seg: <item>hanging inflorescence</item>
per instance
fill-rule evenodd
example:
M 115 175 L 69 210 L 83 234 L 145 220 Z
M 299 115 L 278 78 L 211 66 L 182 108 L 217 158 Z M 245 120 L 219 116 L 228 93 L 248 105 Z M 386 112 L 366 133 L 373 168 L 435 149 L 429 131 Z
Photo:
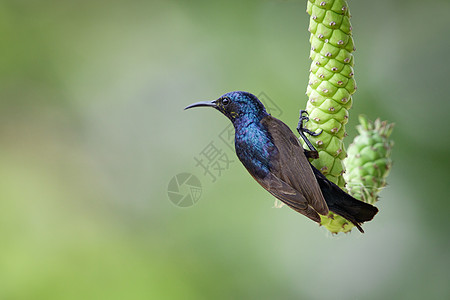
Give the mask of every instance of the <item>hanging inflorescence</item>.
M 310 57 L 312 61 L 307 92 L 308 100 L 306 109 L 309 115 L 309 121 L 305 124 L 309 130 L 317 132 L 323 130 L 320 135 L 308 137 L 319 152 L 319 158 L 311 162 L 318 169 L 331 181 L 344 188 L 346 184 L 343 176 L 344 170 L 344 160 L 347 156 L 343 141 L 346 135 L 345 126 L 348 120 L 348 111 L 352 105 L 352 94 L 357 90 L 353 72 L 354 58 L 352 53 L 355 49 L 350 21 L 350 14 L 347 2 L 343 0 L 318 1 L 308 0 L 307 12 L 310 16 L 309 30 L 311 34 L 310 39 L 311 48 Z M 349 192 L 356 198 L 372 204 L 377 200 L 379 191 L 386 183 L 385 179 L 391 166 L 390 154 L 393 143 L 389 138 L 392 131 L 393 125 L 378 120 L 372 123 L 363 117 L 359 119 L 361 123 L 358 129 L 360 134 L 349 148 L 350 157 L 345 161 L 347 186 Z M 333 233 L 348 232 L 355 226 L 342 217 L 331 212 L 326 216 L 321 216 L 321 224 Z
M 354 61 L 352 53 L 355 49 L 352 34 L 352 28 L 350 22 L 350 13 L 346 1 L 338 0 L 320 1 L 308 0 L 307 12 L 310 16 L 309 30 L 311 34 L 310 39 L 311 46 L 310 57 L 312 61 L 307 91 L 308 101 L 306 109 L 310 120 L 307 124 L 307 128 L 313 131 L 324 130 L 321 134 L 315 137 L 311 136 L 311 141 L 319 152 L 319 158 L 311 162 L 317 168 L 331 181 L 337 184 L 342 188 L 346 185 L 342 175 L 344 171 L 343 160 L 347 156 L 342 138 L 346 136 L 345 125 L 348 120 L 348 111 L 352 104 L 352 95 L 356 89 L 353 67 Z M 322 216 L 321 224 L 334 233 L 349 231 L 355 226 L 343 218 L 330 212 L 329 216 Z

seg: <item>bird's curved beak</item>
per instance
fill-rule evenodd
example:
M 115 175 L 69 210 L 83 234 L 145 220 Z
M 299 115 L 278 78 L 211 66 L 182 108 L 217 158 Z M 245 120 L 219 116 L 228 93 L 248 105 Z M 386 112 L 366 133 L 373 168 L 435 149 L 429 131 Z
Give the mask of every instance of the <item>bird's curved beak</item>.
M 187 106 L 187 107 L 184 108 L 184 110 L 196 107 L 216 107 L 216 100 L 212 101 L 207 101 L 197 102 Z

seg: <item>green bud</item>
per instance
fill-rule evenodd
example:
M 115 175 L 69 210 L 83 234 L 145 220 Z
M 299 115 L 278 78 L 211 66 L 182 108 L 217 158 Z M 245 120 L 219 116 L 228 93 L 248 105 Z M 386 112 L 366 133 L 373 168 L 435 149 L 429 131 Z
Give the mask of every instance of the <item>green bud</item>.
M 347 171 L 344 176 L 347 182 L 347 188 L 350 194 L 356 198 L 371 204 L 373 204 L 377 201 L 379 192 L 386 184 L 386 178 L 392 166 L 391 155 L 393 142 L 390 138 L 394 125 L 378 119 L 372 123 L 364 116 L 359 117 L 360 124 L 358 127 L 359 134 L 349 147 L 348 151 L 349 157 L 344 161 Z

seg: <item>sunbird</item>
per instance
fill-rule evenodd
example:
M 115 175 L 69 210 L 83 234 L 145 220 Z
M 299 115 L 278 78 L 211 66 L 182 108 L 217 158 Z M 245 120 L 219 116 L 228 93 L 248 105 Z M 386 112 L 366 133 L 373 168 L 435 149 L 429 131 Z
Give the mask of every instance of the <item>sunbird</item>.
M 369 221 L 378 213 L 378 208 L 354 198 L 328 179 L 309 162 L 308 158 L 318 158 L 318 152 L 306 137 L 305 133 L 312 135 L 320 135 L 303 128 L 303 122 L 309 120 L 301 110 L 297 131 L 311 150 L 304 149 L 298 139 L 286 124 L 268 114 L 264 106 L 255 95 L 241 90 L 224 94 L 216 100 L 199 102 L 187 106 L 184 110 L 196 107 L 213 107 L 230 119 L 235 129 L 235 150 L 238 158 L 251 175 L 263 188 L 294 210 L 320 224 L 320 215 L 326 215 L 331 211 L 353 223 L 360 232 L 364 232 L 360 225 L 364 222 Z

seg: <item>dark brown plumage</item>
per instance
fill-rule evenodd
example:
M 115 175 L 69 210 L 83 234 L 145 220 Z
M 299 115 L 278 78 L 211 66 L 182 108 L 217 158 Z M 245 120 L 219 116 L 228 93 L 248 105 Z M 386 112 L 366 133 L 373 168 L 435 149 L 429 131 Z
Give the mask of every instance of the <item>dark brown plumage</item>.
M 264 178 L 255 178 L 264 188 L 287 205 L 298 212 L 319 223 L 321 217 L 317 214 L 328 215 L 328 207 L 323 196 L 310 164 L 304 153 L 304 150 L 291 130 L 281 121 L 269 115 L 265 117 L 261 120 L 261 124 L 265 127 L 272 138 L 276 148 L 272 150 L 271 164 L 269 174 Z

